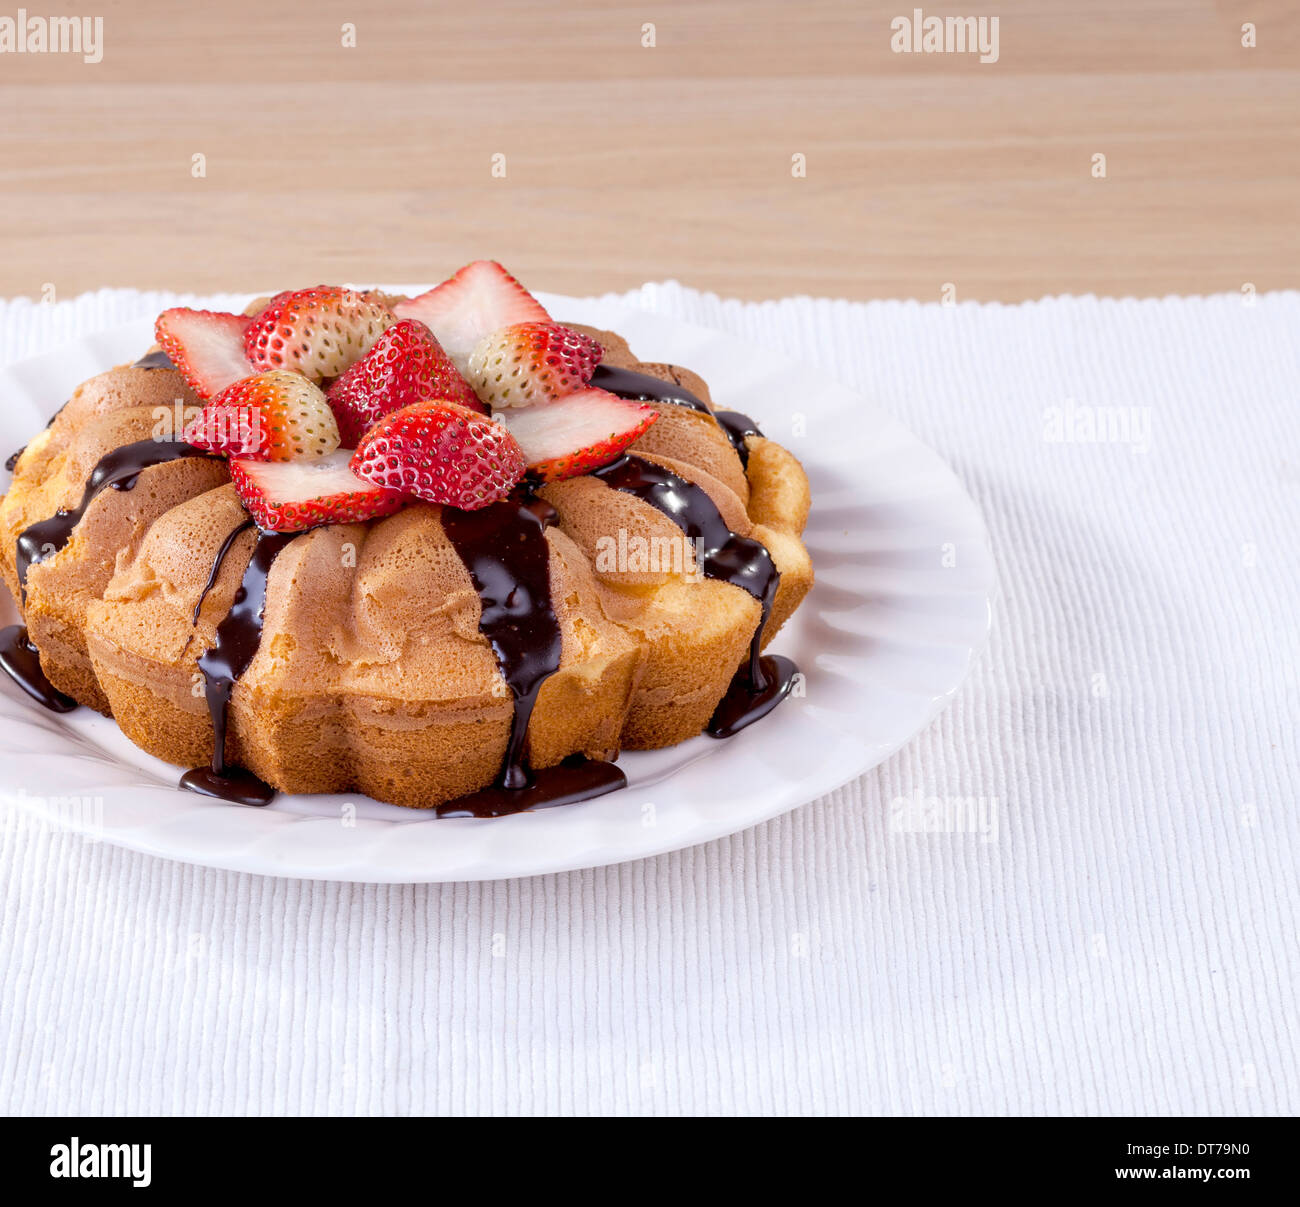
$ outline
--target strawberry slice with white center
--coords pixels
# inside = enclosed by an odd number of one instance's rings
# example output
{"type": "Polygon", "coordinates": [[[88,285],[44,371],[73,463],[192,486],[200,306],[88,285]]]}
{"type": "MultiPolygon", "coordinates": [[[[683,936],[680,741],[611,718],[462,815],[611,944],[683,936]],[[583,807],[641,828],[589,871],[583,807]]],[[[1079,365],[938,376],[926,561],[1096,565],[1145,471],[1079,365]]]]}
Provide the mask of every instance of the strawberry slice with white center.
{"type": "Polygon", "coordinates": [[[209,399],[233,383],[256,372],[245,354],[244,336],[252,320],[245,316],[179,307],[163,311],[155,321],[155,334],[157,342],[183,376],[189,386],[203,399],[209,399]]]}
{"type": "Polygon", "coordinates": [[[426,324],[462,373],[466,371],[470,354],[483,337],[504,327],[526,322],[550,322],[550,317],[545,310],[502,265],[494,261],[479,260],[464,266],[440,285],[416,297],[396,304],[394,308],[399,317],[417,319],[426,324]]]}
{"type": "Polygon", "coordinates": [[[478,411],[483,409],[474,392],[423,322],[404,318],[388,328],[367,354],[335,381],[328,391],[328,400],[338,420],[342,443],[355,448],[367,430],[386,414],[410,403],[431,399],[446,399],[478,411]]]}
{"type": "Polygon", "coordinates": [[[352,450],[339,450],[327,456],[275,462],[236,458],[228,463],[232,482],[247,511],[262,531],[295,532],[323,525],[363,521],[391,514],[399,510],[405,501],[401,493],[358,478],[349,467],[352,450]]]}
{"type": "Polygon", "coordinates": [[[389,413],[365,435],[350,463],[356,474],[381,486],[433,502],[473,511],[504,498],[524,475],[524,457],[512,436],[499,424],[476,411],[448,402],[424,400],[389,413]]]}
{"type": "Polygon", "coordinates": [[[553,400],[586,386],[603,354],[602,346],[589,336],[557,323],[531,322],[511,325],[486,336],[475,345],[468,362],[468,378],[479,398],[493,408],[520,407],[553,400]]]}
{"type": "Polygon", "coordinates": [[[321,286],[279,294],[252,319],[244,335],[245,352],[255,371],[281,369],[296,371],[315,381],[338,376],[363,356],[396,319],[388,308],[362,292],[331,286],[321,286]]]}
{"type": "Polygon", "coordinates": [[[545,481],[577,477],[614,460],[658,419],[658,411],[643,403],[627,400],[598,388],[586,388],[549,403],[503,411],[495,418],[513,434],[525,456],[529,473],[545,481]]]}
{"type": "Polygon", "coordinates": [[[340,447],[340,429],[325,395],[316,385],[298,373],[276,370],[248,377],[228,387],[207,403],[198,417],[186,428],[185,441],[200,448],[230,456],[279,461],[328,455],[340,447]]]}

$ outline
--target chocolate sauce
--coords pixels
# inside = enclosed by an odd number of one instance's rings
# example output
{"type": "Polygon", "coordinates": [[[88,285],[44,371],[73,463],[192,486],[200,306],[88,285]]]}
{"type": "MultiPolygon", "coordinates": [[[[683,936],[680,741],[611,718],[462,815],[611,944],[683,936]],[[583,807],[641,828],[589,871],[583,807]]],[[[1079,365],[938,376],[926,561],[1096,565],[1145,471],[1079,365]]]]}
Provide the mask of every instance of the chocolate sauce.
{"type": "Polygon", "coordinates": [[[528,767],[526,733],[541,686],[561,665],[562,635],[550,594],[550,553],[544,530],[556,521],[556,511],[547,503],[526,490],[497,503],[472,511],[443,508],[442,527],[467,568],[481,603],[480,631],[488,640],[515,704],[502,768],[494,785],[437,807],[438,816],[495,816],[590,798],[626,785],[624,774],[611,764],[580,759],[535,773],[528,767]]]}
{"type": "Polygon", "coordinates": [[[150,370],[165,369],[174,370],[176,366],[167,353],[159,348],[144,355],[129,367],[139,369],[150,370]]]}
{"type": "Polygon", "coordinates": [[[440,818],[488,818],[576,803],[624,788],[628,784],[625,775],[614,763],[572,755],[553,767],[530,772],[530,782],[519,788],[505,788],[499,781],[483,789],[437,806],[432,811],[440,818]]]}
{"type": "Polygon", "coordinates": [[[754,677],[754,651],[757,647],[757,634],[751,646],[751,660],[737,673],[715,710],[706,730],[709,736],[721,739],[731,737],[773,710],[789,692],[799,669],[792,660],[782,655],[762,655],[756,664],[761,676],[756,687],[754,677]]]}
{"type": "MultiPolygon", "coordinates": [[[[186,771],[179,784],[184,788],[234,803],[256,806],[269,805],[276,791],[247,770],[227,764],[225,754],[229,705],[234,685],[256,654],[262,635],[267,583],[272,564],[281,550],[301,533],[260,532],[230,611],[217,627],[214,645],[199,658],[214,735],[211,765],[186,771]]],[[[220,562],[233,542],[233,534],[223,545],[211,577],[214,581],[220,562]]]]}
{"type": "Polygon", "coordinates": [[[77,701],[61,692],[51,684],[40,666],[38,649],[31,641],[26,627],[22,625],[11,625],[0,630],[0,666],[28,696],[50,710],[61,713],[69,712],[77,707],[77,701]]]}
{"type": "Polygon", "coordinates": [[[767,549],[759,542],[732,532],[706,491],[657,464],[626,453],[616,461],[592,471],[592,475],[613,488],[631,494],[656,507],[676,523],[689,538],[700,541],[700,568],[706,577],[740,586],[760,601],[761,617],[752,639],[747,665],[739,670],[705,731],[716,737],[730,736],[770,711],[788,692],[797,669],[787,658],[761,657],[761,640],[779,584],[779,573],[767,549]]]}
{"type": "Polygon", "coordinates": [[[248,519],[235,527],[227,536],[219,548],[204,586],[201,591],[192,615],[193,624],[197,625],[203,604],[214,585],[227,555],[239,536],[255,526],[255,521],[248,519]]]}
{"type": "Polygon", "coordinates": [[[755,421],[743,413],[732,411],[714,412],[714,418],[727,436],[740,459],[744,467],[748,468],[749,456],[747,436],[763,436],[755,421]]]}
{"type": "Polygon", "coordinates": [[[748,465],[747,435],[763,435],[753,420],[739,412],[729,411],[715,412],[701,399],[679,384],[633,370],[600,363],[594,370],[590,384],[628,400],[667,403],[685,406],[714,418],[730,441],[744,465],[748,465]]]}
{"type": "Polygon", "coordinates": [[[86,483],[81,501],[76,508],[60,510],[54,516],[31,525],[20,534],[17,543],[16,568],[20,587],[24,590],[29,567],[47,559],[64,548],[94,498],[108,486],[120,491],[131,491],[143,470],[156,465],[188,457],[215,457],[216,455],[182,442],[170,442],[148,439],[121,446],[99,460],[86,483]]]}
{"type": "Polygon", "coordinates": [[[591,387],[597,387],[624,398],[636,401],[649,401],[682,405],[706,414],[712,414],[711,408],[705,402],[681,385],[632,370],[601,363],[594,368],[590,383],[591,387]]]}

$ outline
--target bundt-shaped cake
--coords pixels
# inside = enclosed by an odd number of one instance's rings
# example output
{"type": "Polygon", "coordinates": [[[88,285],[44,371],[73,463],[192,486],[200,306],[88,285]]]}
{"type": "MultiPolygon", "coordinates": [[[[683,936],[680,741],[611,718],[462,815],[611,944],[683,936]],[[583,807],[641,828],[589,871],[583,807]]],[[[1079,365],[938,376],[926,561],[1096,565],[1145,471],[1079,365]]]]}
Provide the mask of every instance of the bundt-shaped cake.
{"type": "Polygon", "coordinates": [[[0,565],[27,627],[7,633],[0,661],[37,697],[58,708],[81,704],[112,716],[137,746],[190,771],[185,786],[253,804],[281,792],[360,792],[397,805],[487,816],[591,796],[621,785],[617,751],[668,746],[707,731],[723,737],[767,711],[790,686],[793,665],[759,653],[812,586],[812,566],[800,539],[810,503],[807,481],[795,457],[736,413],[714,414],[707,385],[686,368],[638,362],[618,334],[554,322],[499,266],[477,263],[416,300],[333,290],[329,311],[285,293],[236,317],[165,311],[157,326],[162,349],[88,380],[19,456],[0,510],[0,565]],[[532,305],[502,304],[494,291],[504,279],[532,305]],[[223,324],[240,338],[238,354],[210,332],[223,324]],[[476,312],[453,296],[469,274],[476,312]],[[268,337],[255,326],[269,310],[281,316],[268,337]],[[215,431],[222,407],[239,422],[215,431]],[[357,336],[356,310],[376,329],[357,336]]]}

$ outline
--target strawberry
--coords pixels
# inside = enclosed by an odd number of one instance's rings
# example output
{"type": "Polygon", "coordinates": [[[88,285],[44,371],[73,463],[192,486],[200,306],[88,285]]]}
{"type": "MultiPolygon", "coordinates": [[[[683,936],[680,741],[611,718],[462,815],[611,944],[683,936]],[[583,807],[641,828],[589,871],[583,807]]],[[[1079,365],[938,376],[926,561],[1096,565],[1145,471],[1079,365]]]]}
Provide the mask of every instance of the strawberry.
{"type": "Polygon", "coordinates": [[[292,369],[316,381],[337,376],[363,356],[395,318],[385,306],[356,291],[336,287],[322,286],[278,295],[252,319],[244,335],[245,353],[255,370],[292,369]]]}
{"type": "Polygon", "coordinates": [[[316,385],[298,373],[276,370],[245,378],[222,391],[206,404],[201,414],[186,430],[185,439],[195,446],[227,455],[274,461],[286,461],[301,457],[322,457],[335,451],[341,444],[338,424],[324,394],[316,385]]]}
{"type": "Polygon", "coordinates": [[[539,303],[498,262],[479,260],[464,266],[440,285],[412,299],[397,303],[394,309],[399,317],[418,319],[427,324],[458,368],[465,373],[471,351],[482,338],[501,328],[525,322],[549,322],[549,316],[539,303]]]}
{"type": "Polygon", "coordinates": [[[394,513],[404,504],[402,494],[359,479],[349,468],[350,451],[340,450],[326,456],[278,462],[243,459],[229,461],[231,480],[247,511],[263,531],[298,532],[321,525],[362,521],[394,513]]]}
{"type": "Polygon", "coordinates": [[[601,345],[586,335],[557,323],[529,322],[506,327],[486,336],[475,345],[468,361],[468,378],[479,398],[494,408],[519,407],[555,399],[585,387],[603,354],[601,345]]]}
{"type": "Polygon", "coordinates": [[[516,442],[505,429],[482,414],[456,404],[439,401],[420,401],[388,414],[364,436],[350,463],[356,475],[382,486],[424,499],[470,511],[504,498],[524,474],[524,458],[516,442]]]}
{"type": "Polygon", "coordinates": [[[331,386],[327,396],[337,418],[343,444],[354,448],[368,429],[385,414],[413,402],[429,399],[446,399],[479,411],[484,410],[477,397],[423,322],[406,318],[389,327],[364,357],[343,373],[331,386]]]}
{"type": "Polygon", "coordinates": [[[164,310],[156,319],[155,332],[157,342],[179,370],[190,387],[202,398],[209,399],[234,382],[255,372],[245,354],[244,335],[252,320],[242,315],[196,310],[181,307],[164,310]]]}
{"type": "Polygon", "coordinates": [[[657,410],[643,403],[626,400],[598,388],[588,388],[565,396],[557,401],[524,408],[503,411],[498,418],[516,439],[525,456],[529,473],[547,481],[579,476],[614,460],[658,418],[657,410]]]}

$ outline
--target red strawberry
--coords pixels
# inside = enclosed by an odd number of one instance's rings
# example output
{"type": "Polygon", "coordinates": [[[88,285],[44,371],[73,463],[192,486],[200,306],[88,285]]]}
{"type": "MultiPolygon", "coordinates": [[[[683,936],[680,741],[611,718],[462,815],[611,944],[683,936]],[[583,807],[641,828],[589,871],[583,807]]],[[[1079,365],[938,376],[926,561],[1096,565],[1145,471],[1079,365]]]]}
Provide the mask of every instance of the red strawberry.
{"type": "Polygon", "coordinates": [[[322,457],[340,448],[339,426],[323,392],[299,373],[277,370],[248,377],[230,386],[206,404],[201,414],[186,430],[185,439],[196,446],[227,455],[273,461],[286,461],[301,457],[322,457]]]}
{"type": "Polygon", "coordinates": [[[283,462],[236,459],[229,462],[232,483],[249,513],[263,531],[297,532],[320,525],[362,521],[394,513],[404,504],[402,494],[359,479],[349,468],[350,450],[340,450],[327,456],[283,462]]]}
{"type": "Polygon", "coordinates": [[[203,399],[210,398],[232,383],[255,372],[245,356],[244,335],[252,320],[241,315],[195,310],[181,307],[163,311],[156,320],[155,333],[158,344],[176,366],[192,389],[203,399]]]}
{"type": "Polygon", "coordinates": [[[468,362],[469,381],[480,398],[494,408],[517,407],[553,400],[586,386],[603,354],[601,344],[572,328],[554,323],[529,322],[506,327],[486,336],[475,345],[468,362]]]}
{"type": "Polygon", "coordinates": [[[316,381],[337,376],[363,356],[395,318],[385,306],[356,291],[329,285],[277,295],[251,322],[244,335],[246,356],[257,370],[292,369],[316,381]]]}
{"type": "Polygon", "coordinates": [[[367,430],[387,413],[414,402],[429,399],[446,399],[479,411],[484,409],[468,384],[423,323],[408,318],[389,327],[367,354],[335,381],[328,391],[328,400],[338,420],[343,445],[355,448],[367,430]]]}
{"type": "Polygon", "coordinates": [[[544,480],[555,480],[579,476],[614,460],[659,417],[657,411],[646,404],[623,399],[599,388],[588,388],[568,395],[554,402],[502,412],[498,418],[516,439],[525,456],[529,472],[544,480]]]}
{"type": "Polygon", "coordinates": [[[526,322],[549,322],[549,316],[539,303],[498,262],[480,260],[469,264],[438,286],[412,299],[398,303],[394,308],[399,317],[419,319],[430,327],[439,342],[460,370],[465,372],[471,351],[483,337],[503,327],[526,322]]]}
{"type": "Polygon", "coordinates": [[[351,467],[357,475],[379,485],[434,502],[469,510],[477,509],[503,498],[523,476],[525,464],[518,445],[504,428],[478,412],[446,401],[421,401],[390,413],[366,434],[352,458],[351,467]]]}

